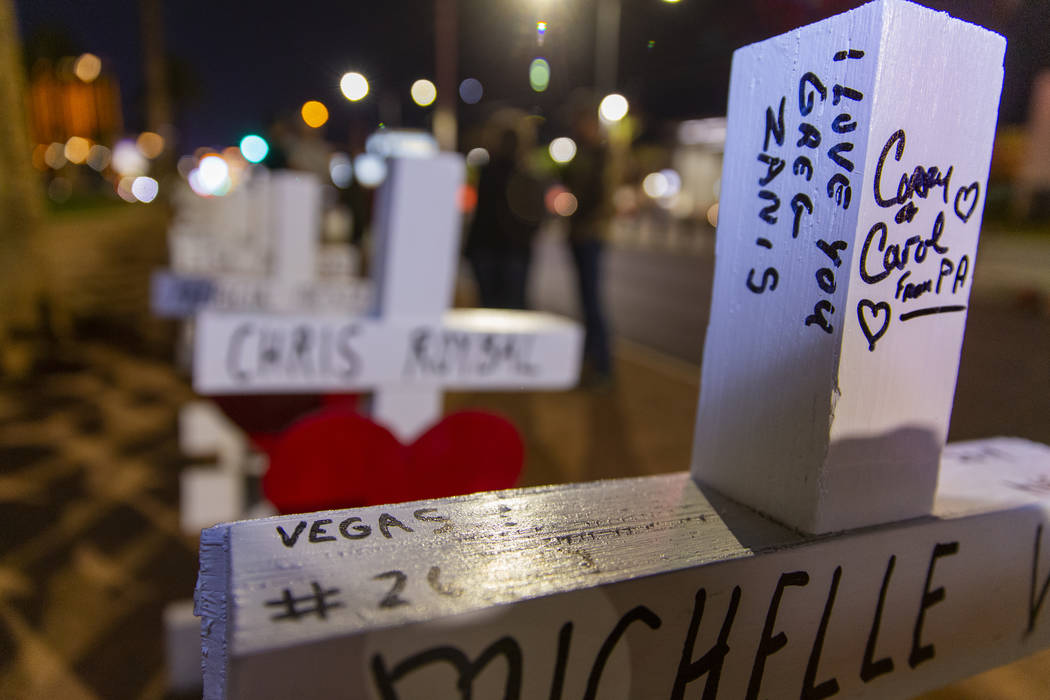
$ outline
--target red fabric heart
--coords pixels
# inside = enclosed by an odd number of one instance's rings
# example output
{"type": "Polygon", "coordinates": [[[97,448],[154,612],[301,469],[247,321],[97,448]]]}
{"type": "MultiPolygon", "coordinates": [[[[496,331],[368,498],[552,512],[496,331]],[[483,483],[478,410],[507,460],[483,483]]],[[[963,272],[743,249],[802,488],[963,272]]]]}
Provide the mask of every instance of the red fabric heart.
{"type": "Polygon", "coordinates": [[[517,429],[503,417],[480,411],[462,411],[445,417],[409,445],[402,445],[388,429],[344,406],[334,406],[300,419],[284,432],[269,451],[270,465],[262,481],[263,493],[282,514],[408,501],[508,488],[514,485],[523,466],[524,446],[517,429]]]}
{"type": "Polygon", "coordinates": [[[289,426],[303,416],[320,409],[341,406],[353,409],[357,405],[358,394],[313,394],[293,395],[273,394],[227,395],[212,397],[214,401],[227,417],[245,432],[258,449],[269,454],[289,426]]]}

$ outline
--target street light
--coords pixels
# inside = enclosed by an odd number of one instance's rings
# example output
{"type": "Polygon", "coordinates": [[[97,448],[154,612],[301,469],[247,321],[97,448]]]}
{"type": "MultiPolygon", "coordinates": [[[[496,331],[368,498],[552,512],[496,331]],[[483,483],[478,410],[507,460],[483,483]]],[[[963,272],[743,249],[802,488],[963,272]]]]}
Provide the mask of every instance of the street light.
{"type": "Polygon", "coordinates": [[[548,88],[550,80],[550,67],[548,61],[541,57],[533,60],[530,65],[529,70],[529,80],[531,88],[536,92],[543,92],[548,88]]]}
{"type": "Polygon", "coordinates": [[[241,153],[246,160],[252,163],[259,163],[264,160],[269,151],[269,146],[266,140],[260,136],[255,134],[250,134],[241,139],[239,146],[241,153]]]}
{"type": "Polygon", "coordinates": [[[475,104],[480,101],[483,95],[483,86],[476,78],[466,78],[459,84],[459,94],[462,100],[468,104],[475,104]]]}
{"type": "Polygon", "coordinates": [[[624,96],[617,93],[612,93],[603,98],[599,106],[599,115],[602,120],[607,123],[617,122],[623,119],[628,112],[629,108],[628,102],[624,96]]]}
{"type": "Polygon", "coordinates": [[[564,164],[570,162],[576,154],[577,150],[577,145],[571,138],[562,136],[552,140],[548,148],[549,153],[553,161],[560,164],[564,164]]]}
{"type": "Polygon", "coordinates": [[[340,89],[344,96],[350,101],[355,102],[364,98],[369,93],[369,85],[367,79],[361,74],[357,72],[348,72],[341,77],[340,84],[340,89]]]}
{"type": "Polygon", "coordinates": [[[329,115],[327,108],[323,103],[315,100],[310,100],[303,104],[300,111],[303,121],[312,128],[318,128],[328,121],[329,115]]]}
{"type": "Polygon", "coordinates": [[[410,92],[412,99],[418,106],[425,107],[431,105],[435,100],[437,96],[437,89],[432,81],[424,79],[419,79],[414,82],[411,87],[410,92]]]}

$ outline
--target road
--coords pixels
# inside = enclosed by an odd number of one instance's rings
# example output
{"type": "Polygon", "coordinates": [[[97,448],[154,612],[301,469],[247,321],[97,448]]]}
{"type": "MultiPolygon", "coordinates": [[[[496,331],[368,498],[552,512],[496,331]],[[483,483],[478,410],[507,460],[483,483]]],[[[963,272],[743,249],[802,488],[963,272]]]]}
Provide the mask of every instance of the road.
{"type": "MultiPolygon", "coordinates": [[[[955,440],[1013,434],[1050,444],[1050,236],[1008,234],[990,230],[983,238],[978,254],[950,435],[955,440]]],[[[709,308],[714,259],[712,232],[698,232],[690,239],[644,243],[622,232],[607,251],[604,288],[611,324],[618,337],[625,338],[694,365],[700,365],[709,308]]],[[[578,317],[574,272],[560,231],[548,228],[538,238],[530,299],[539,308],[578,317]]]]}

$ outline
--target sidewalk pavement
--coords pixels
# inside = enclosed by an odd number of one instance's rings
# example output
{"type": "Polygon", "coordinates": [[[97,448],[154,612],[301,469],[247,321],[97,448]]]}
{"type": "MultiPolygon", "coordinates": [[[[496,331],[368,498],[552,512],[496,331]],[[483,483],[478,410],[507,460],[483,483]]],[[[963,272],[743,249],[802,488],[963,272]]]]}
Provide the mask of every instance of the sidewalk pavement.
{"type": "MultiPolygon", "coordinates": [[[[78,365],[38,375],[29,383],[0,385],[0,499],[5,515],[5,536],[0,539],[0,697],[98,699],[174,697],[166,694],[161,615],[166,603],[190,597],[196,574],[196,543],[177,530],[177,474],[186,461],[177,451],[175,422],[176,408],[193,394],[167,364],[96,342],[79,347],[78,365]]],[[[500,411],[515,421],[524,433],[528,459],[521,484],[532,485],[649,474],[688,469],[699,368],[622,341],[616,351],[617,381],[609,387],[565,392],[448,395],[446,408],[479,407],[500,411]]],[[[1043,654],[929,695],[927,699],[1047,697],[1050,687],[1050,654],[1043,654]]]]}

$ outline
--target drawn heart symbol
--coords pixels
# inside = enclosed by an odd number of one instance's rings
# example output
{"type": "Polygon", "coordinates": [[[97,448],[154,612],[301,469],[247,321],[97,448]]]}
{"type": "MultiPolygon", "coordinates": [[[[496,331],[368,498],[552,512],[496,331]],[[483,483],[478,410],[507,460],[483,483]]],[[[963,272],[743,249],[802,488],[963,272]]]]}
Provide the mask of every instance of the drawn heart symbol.
{"type": "Polygon", "coordinates": [[[979,197],[979,182],[974,182],[967,187],[960,187],[956,195],[954,202],[955,213],[965,224],[969,219],[975,210],[979,197]],[[964,213],[963,209],[966,205],[972,194],[974,198],[969,202],[968,207],[964,213]]]}
{"type": "Polygon", "coordinates": [[[419,500],[513,487],[522,469],[524,451],[522,440],[515,426],[502,417],[481,411],[464,411],[448,415],[409,445],[404,445],[386,428],[344,406],[334,406],[302,418],[281,434],[269,451],[270,465],[261,482],[264,494],[282,514],[419,500]]]}
{"type": "Polygon", "coordinates": [[[886,302],[875,303],[869,300],[865,299],[859,302],[857,311],[860,325],[863,332],[868,341],[868,351],[874,351],[875,344],[886,332],[890,323],[891,311],[890,305],[886,302]],[[876,321],[884,310],[885,315],[876,331],[872,332],[872,324],[869,324],[867,316],[870,314],[872,321],[876,321]]]}

